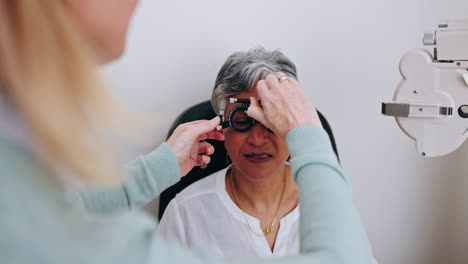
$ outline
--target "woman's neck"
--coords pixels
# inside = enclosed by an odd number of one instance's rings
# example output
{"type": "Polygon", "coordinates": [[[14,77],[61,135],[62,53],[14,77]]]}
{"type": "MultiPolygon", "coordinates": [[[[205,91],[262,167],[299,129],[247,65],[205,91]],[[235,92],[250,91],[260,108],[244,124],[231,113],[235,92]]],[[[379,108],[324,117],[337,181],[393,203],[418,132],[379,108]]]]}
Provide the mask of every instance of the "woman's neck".
{"type": "Polygon", "coordinates": [[[281,197],[286,197],[292,191],[291,189],[295,187],[290,174],[290,168],[285,165],[280,170],[276,170],[271,176],[265,179],[259,179],[253,180],[234,167],[230,171],[227,179],[226,180],[227,183],[233,181],[230,187],[235,189],[230,191],[236,193],[240,204],[242,204],[242,209],[249,211],[255,211],[259,213],[270,211],[272,208],[276,208],[282,201],[280,201],[281,197]]]}

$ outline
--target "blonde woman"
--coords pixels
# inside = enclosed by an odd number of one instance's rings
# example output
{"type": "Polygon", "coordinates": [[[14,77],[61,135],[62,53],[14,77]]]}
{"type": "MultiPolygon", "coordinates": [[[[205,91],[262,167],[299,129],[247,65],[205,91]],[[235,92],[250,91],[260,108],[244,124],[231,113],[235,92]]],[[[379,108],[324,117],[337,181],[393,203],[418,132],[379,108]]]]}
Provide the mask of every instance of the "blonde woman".
{"type": "MultiPolygon", "coordinates": [[[[210,161],[209,156],[215,149],[199,140],[204,138],[225,139],[221,133],[214,130],[220,119],[198,121],[179,127],[168,141],[149,154],[141,157],[127,166],[128,175],[126,182],[121,182],[119,166],[113,163],[102,135],[117,121],[118,108],[97,76],[97,66],[117,58],[122,54],[129,20],[137,0],[0,0],[0,208],[2,215],[0,222],[0,263],[17,264],[34,263],[221,263],[205,255],[197,254],[166,243],[155,231],[155,224],[137,209],[186,174],[193,167],[210,161]],[[77,200],[67,195],[66,190],[76,185],[100,186],[86,192],[77,200]]],[[[370,259],[363,230],[351,199],[349,183],[338,164],[312,104],[306,98],[303,91],[295,81],[279,73],[269,75],[257,85],[258,95],[262,101],[262,107],[254,102],[247,112],[287,142],[291,158],[292,175],[299,187],[301,203],[301,257],[281,260],[285,263],[368,263],[370,259]]],[[[258,261],[246,261],[242,263],[258,263],[258,261]]]]}

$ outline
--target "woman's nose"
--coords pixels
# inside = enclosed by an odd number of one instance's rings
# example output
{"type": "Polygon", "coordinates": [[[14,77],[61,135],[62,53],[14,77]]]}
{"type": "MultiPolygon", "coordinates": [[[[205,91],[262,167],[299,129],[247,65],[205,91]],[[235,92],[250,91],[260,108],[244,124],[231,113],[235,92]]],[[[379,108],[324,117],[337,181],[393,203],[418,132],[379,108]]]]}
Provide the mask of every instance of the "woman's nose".
{"type": "Polygon", "coordinates": [[[261,146],[269,142],[269,138],[268,137],[269,133],[261,124],[257,122],[252,128],[252,129],[247,132],[249,134],[247,138],[247,142],[252,145],[257,146],[261,146]]]}

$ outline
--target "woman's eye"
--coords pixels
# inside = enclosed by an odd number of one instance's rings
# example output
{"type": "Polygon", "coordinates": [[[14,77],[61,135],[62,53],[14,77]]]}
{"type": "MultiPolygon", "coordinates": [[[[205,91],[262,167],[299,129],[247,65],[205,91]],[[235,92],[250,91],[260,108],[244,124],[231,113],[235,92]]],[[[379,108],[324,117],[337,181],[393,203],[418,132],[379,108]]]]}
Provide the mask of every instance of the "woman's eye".
{"type": "Polygon", "coordinates": [[[249,119],[237,119],[233,121],[235,122],[234,123],[237,125],[245,125],[249,124],[249,119]]]}

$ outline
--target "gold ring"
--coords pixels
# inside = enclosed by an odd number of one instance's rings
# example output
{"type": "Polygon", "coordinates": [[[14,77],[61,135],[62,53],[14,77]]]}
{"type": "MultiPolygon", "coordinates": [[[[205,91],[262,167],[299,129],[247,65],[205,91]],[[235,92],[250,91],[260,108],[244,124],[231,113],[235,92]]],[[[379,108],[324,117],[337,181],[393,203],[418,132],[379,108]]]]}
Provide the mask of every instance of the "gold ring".
{"type": "Polygon", "coordinates": [[[281,83],[283,81],[288,80],[288,78],[286,74],[283,74],[278,77],[278,81],[281,83]]]}

